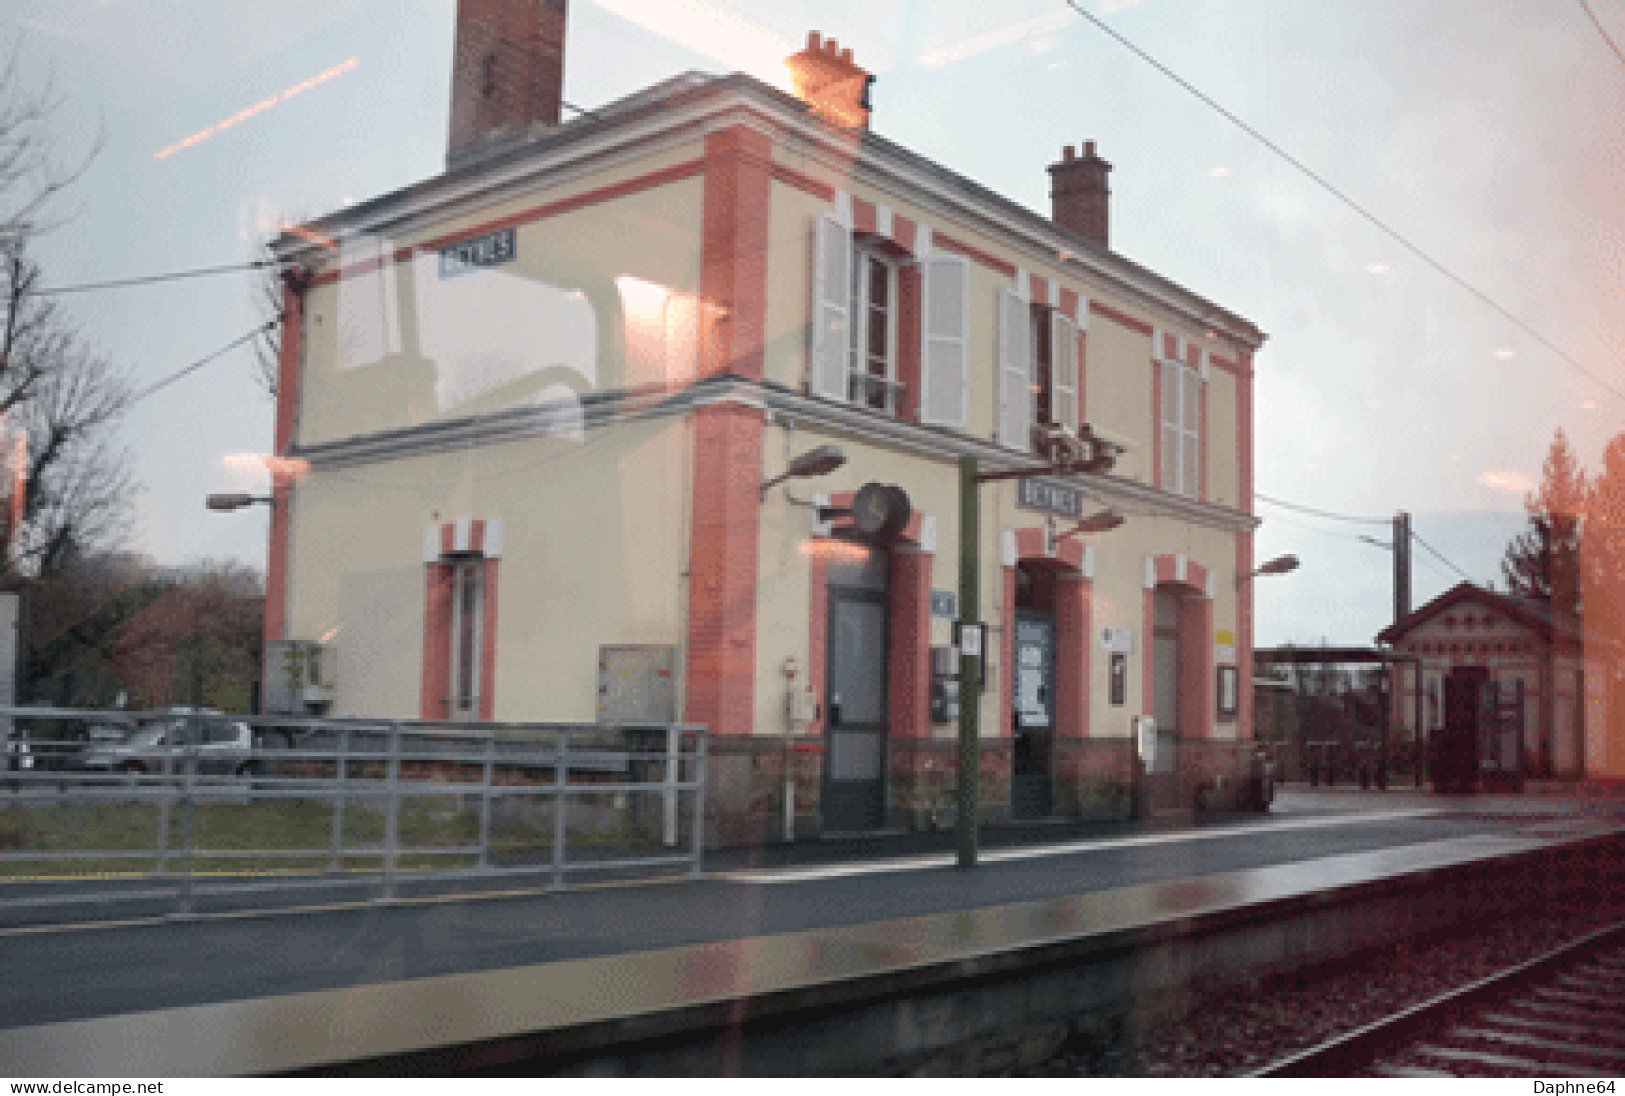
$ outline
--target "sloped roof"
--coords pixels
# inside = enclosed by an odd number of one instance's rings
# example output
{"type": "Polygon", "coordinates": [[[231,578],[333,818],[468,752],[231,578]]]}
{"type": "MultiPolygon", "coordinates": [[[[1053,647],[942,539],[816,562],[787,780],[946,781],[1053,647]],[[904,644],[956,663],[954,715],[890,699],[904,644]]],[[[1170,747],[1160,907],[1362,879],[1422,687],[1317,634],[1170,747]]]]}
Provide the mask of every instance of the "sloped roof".
{"type": "Polygon", "coordinates": [[[1446,611],[1465,604],[1474,604],[1497,612],[1536,631],[1545,639],[1551,640],[1555,626],[1558,638],[1578,641],[1584,637],[1581,619],[1573,614],[1557,611],[1548,601],[1538,598],[1504,595],[1464,581],[1414,611],[1402,620],[1388,626],[1376,635],[1377,642],[1397,647],[1412,631],[1431,621],[1446,611]]]}

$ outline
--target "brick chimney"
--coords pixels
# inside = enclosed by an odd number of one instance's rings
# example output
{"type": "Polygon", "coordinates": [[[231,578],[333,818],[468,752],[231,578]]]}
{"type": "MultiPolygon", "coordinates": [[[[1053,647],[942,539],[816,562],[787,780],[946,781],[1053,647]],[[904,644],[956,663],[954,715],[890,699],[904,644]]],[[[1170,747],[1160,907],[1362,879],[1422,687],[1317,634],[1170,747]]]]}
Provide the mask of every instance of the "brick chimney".
{"type": "Polygon", "coordinates": [[[1052,177],[1052,219],[1059,228],[1081,235],[1104,248],[1109,248],[1108,229],[1109,186],[1107,178],[1112,166],[1096,154],[1095,141],[1084,142],[1082,157],[1077,155],[1073,146],[1064,147],[1062,161],[1051,165],[1048,170],[1052,177]]]}
{"type": "Polygon", "coordinates": [[[784,60],[791,71],[795,94],[826,120],[849,129],[868,129],[870,115],[869,88],[875,78],[854,62],[851,48],[840,50],[836,39],[823,39],[818,31],[808,33],[806,48],[784,60]]]}
{"type": "Polygon", "coordinates": [[[447,158],[448,165],[494,131],[537,124],[556,125],[560,121],[567,0],[458,0],[454,46],[450,123],[447,158]]]}

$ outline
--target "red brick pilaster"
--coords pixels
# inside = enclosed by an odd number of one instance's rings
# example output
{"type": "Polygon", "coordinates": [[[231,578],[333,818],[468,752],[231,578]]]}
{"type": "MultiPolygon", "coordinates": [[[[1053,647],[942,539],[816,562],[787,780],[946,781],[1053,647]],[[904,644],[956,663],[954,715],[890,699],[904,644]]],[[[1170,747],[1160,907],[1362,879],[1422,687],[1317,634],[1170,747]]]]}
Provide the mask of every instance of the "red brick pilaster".
{"type": "Polygon", "coordinates": [[[494,706],[497,628],[498,582],[499,559],[487,558],[484,562],[484,576],[482,622],[479,718],[488,722],[494,720],[494,706]]]}
{"type": "Polygon", "coordinates": [[[771,181],[773,172],[770,138],[738,125],[707,135],[704,166],[703,245],[701,291],[710,327],[702,336],[701,369],[706,374],[728,372],[759,380],[763,375],[763,350],[765,334],[765,294],[771,181]]]}
{"type": "Polygon", "coordinates": [[[924,738],[930,734],[930,598],[933,554],[899,546],[890,552],[889,604],[888,701],[889,734],[897,738],[924,738]]]}
{"type": "Polygon", "coordinates": [[[1090,652],[1092,584],[1078,572],[1058,574],[1055,586],[1056,673],[1056,735],[1057,739],[1089,737],[1090,732],[1090,652]]]}
{"type": "Polygon", "coordinates": [[[1180,599],[1178,619],[1180,654],[1180,737],[1188,739],[1205,739],[1211,737],[1214,715],[1213,603],[1211,599],[1192,593],[1180,599]]]}
{"type": "MultiPolygon", "coordinates": [[[[285,638],[287,602],[287,575],[289,562],[291,505],[293,478],[279,458],[271,462],[271,512],[269,528],[264,626],[264,638],[267,645],[285,638]]],[[[278,364],[273,456],[284,459],[293,442],[303,323],[303,295],[291,285],[284,284],[283,311],[278,364]]]]}
{"type": "Polygon", "coordinates": [[[714,735],[743,735],[752,731],[754,710],[756,607],[763,417],[761,411],[733,403],[704,407],[693,414],[695,441],[688,615],[685,720],[705,725],[714,735]]]}
{"type": "Polygon", "coordinates": [[[817,696],[818,709],[816,717],[809,722],[806,733],[810,735],[822,735],[824,727],[824,696],[827,684],[828,580],[828,561],[823,555],[815,553],[809,558],[808,685],[817,696]]]}
{"type": "Polygon", "coordinates": [[[920,403],[921,367],[922,279],[918,265],[909,265],[899,270],[898,281],[897,379],[902,386],[897,402],[896,413],[905,422],[917,422],[920,403]]]}
{"type": "MultiPolygon", "coordinates": [[[[1237,507],[1250,516],[1254,511],[1253,462],[1253,374],[1251,353],[1239,353],[1236,376],[1238,473],[1239,493],[1237,507]]],[[[1238,735],[1244,738],[1253,738],[1253,582],[1241,582],[1237,595],[1238,735]]],[[[1253,534],[1250,530],[1238,533],[1236,540],[1236,578],[1249,574],[1253,568],[1253,534]]]]}
{"type": "Polygon", "coordinates": [[[440,720],[449,718],[451,689],[450,674],[450,652],[453,584],[453,567],[448,564],[436,562],[425,565],[425,613],[424,618],[419,719],[440,720]]]}

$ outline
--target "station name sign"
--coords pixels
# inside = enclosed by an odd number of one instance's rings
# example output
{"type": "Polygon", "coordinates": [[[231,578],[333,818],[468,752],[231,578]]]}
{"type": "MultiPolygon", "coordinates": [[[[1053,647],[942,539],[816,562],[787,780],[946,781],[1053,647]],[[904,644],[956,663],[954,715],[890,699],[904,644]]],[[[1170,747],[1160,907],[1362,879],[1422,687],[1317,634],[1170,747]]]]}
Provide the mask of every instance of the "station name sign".
{"type": "Polygon", "coordinates": [[[1017,480],[1017,503],[1020,508],[1077,520],[1083,519],[1084,497],[1083,492],[1076,488],[1063,484],[1033,478],[1017,480]]]}
{"type": "Polygon", "coordinates": [[[511,262],[516,258],[516,230],[510,227],[457,243],[439,250],[439,278],[445,279],[511,262]]]}

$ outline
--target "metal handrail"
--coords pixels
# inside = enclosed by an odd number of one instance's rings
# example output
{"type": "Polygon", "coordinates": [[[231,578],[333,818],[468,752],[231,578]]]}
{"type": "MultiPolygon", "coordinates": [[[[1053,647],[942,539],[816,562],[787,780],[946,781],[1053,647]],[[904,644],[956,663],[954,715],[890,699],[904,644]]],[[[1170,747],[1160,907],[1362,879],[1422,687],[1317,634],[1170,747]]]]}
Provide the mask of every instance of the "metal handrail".
{"type": "MultiPolygon", "coordinates": [[[[704,728],[692,725],[480,724],[362,719],[267,718],[182,712],[92,712],[73,709],[0,707],[0,741],[29,745],[30,754],[0,753],[0,807],[27,808],[68,804],[128,804],[156,808],[153,841],[141,848],[0,850],[0,865],[144,862],[150,869],[132,874],[170,884],[157,892],[175,900],[174,916],[193,915],[197,898],[374,880],[374,900],[391,902],[405,883],[546,875],[553,887],[566,887],[576,873],[684,868],[692,875],[703,871],[707,738],[704,728]],[[201,828],[200,806],[216,810],[292,801],[326,803],[333,821],[326,847],[307,841],[294,848],[219,848],[201,828]],[[185,741],[132,751],[151,771],[128,772],[77,768],[92,751],[112,749],[105,741],[36,737],[40,722],[117,723],[192,719],[185,741]],[[403,810],[416,801],[458,799],[460,812],[478,812],[473,836],[459,829],[454,844],[425,844],[402,833],[403,810]],[[617,846],[599,840],[589,853],[580,847],[573,805],[608,797],[608,829],[630,837],[617,846]],[[535,823],[533,842],[493,833],[493,817],[519,799],[547,806],[547,824],[535,823]],[[255,860],[311,865],[266,884],[223,871],[224,881],[197,874],[208,863],[251,865],[255,860]],[[200,742],[199,723],[247,723],[249,744],[200,742]],[[357,805],[366,808],[369,828],[382,823],[382,835],[351,845],[343,841],[357,805]],[[545,850],[545,862],[515,863],[520,849],[545,850]],[[413,862],[450,860],[431,871],[414,870],[413,862]],[[9,761],[30,756],[36,767],[11,770],[9,761]],[[11,734],[18,721],[30,724],[25,735],[11,734]],[[650,801],[654,806],[637,813],[632,804],[650,801]],[[681,841],[686,808],[689,841],[681,841]],[[224,764],[237,772],[206,770],[224,764]]],[[[40,896],[0,883],[0,909],[92,903],[107,895],[105,887],[40,896]]],[[[88,882],[64,869],[63,878],[88,882]]]]}

